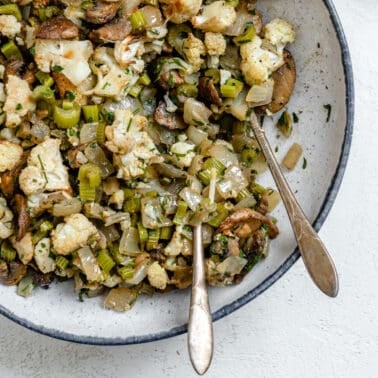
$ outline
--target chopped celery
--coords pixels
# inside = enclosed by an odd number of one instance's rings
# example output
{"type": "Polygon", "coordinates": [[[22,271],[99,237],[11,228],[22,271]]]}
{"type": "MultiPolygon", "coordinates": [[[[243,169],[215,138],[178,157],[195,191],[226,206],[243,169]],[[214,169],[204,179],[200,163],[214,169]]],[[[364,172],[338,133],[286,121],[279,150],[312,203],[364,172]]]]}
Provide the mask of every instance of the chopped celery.
{"type": "Polygon", "coordinates": [[[188,204],[184,201],[178,201],[178,204],[176,213],[174,217],[173,222],[178,225],[184,224],[185,220],[186,212],[187,214],[188,204]]]}
{"type": "Polygon", "coordinates": [[[11,40],[1,46],[0,50],[7,60],[16,59],[21,60],[24,58],[23,57],[19,49],[15,43],[13,43],[15,42],[11,40]]]}
{"type": "Polygon", "coordinates": [[[5,261],[7,262],[11,262],[15,260],[16,256],[16,250],[14,249],[13,248],[9,242],[10,241],[5,240],[1,245],[0,254],[0,258],[5,261]]]}
{"type": "Polygon", "coordinates": [[[146,243],[148,239],[148,232],[146,228],[145,228],[141,222],[138,222],[137,225],[139,237],[140,242],[142,243],[146,243]]]}
{"type": "Polygon", "coordinates": [[[253,24],[249,24],[249,25],[245,31],[245,32],[238,36],[233,38],[233,42],[237,45],[239,46],[242,44],[247,43],[252,41],[256,34],[256,32],[255,28],[253,24]]]}
{"type": "Polygon", "coordinates": [[[99,110],[98,105],[86,105],[82,107],[84,117],[86,122],[98,122],[99,118],[99,110]]]}
{"type": "Polygon", "coordinates": [[[53,115],[53,119],[56,124],[59,128],[66,129],[71,128],[79,124],[80,118],[81,109],[78,104],[74,103],[72,109],[65,109],[56,105],[54,106],[53,115]]]}
{"type": "Polygon", "coordinates": [[[18,20],[16,21],[21,21],[22,17],[22,15],[19,6],[16,4],[6,4],[0,6],[0,15],[12,15],[18,20]]]}
{"type": "Polygon", "coordinates": [[[160,229],[152,229],[154,230],[149,230],[148,235],[148,239],[146,247],[147,250],[151,250],[157,248],[160,236],[160,229]]]}
{"type": "Polygon", "coordinates": [[[147,23],[146,18],[143,12],[139,10],[131,14],[129,18],[133,31],[134,32],[140,32],[144,30],[146,26],[147,23]]]}
{"type": "Polygon", "coordinates": [[[223,97],[232,98],[236,98],[239,94],[243,88],[244,84],[240,81],[235,79],[230,79],[229,78],[225,84],[221,86],[220,90],[223,97]]]}
{"type": "Polygon", "coordinates": [[[64,256],[58,255],[56,258],[55,262],[56,266],[59,270],[64,271],[67,267],[69,263],[68,258],[67,260],[64,256]]]}
{"type": "Polygon", "coordinates": [[[104,249],[99,251],[97,258],[97,261],[99,265],[105,273],[109,273],[111,270],[115,265],[115,263],[111,256],[109,254],[107,250],[104,249]]]}

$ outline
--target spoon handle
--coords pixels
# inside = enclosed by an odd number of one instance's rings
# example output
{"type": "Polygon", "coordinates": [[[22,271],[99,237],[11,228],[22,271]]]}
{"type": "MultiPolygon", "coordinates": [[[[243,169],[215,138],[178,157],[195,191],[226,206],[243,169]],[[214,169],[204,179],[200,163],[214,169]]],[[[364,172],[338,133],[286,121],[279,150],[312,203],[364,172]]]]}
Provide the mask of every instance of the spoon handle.
{"type": "Polygon", "coordinates": [[[203,375],[207,370],[211,362],[213,351],[213,335],[212,320],[209,305],[205,273],[204,252],[202,240],[202,228],[201,224],[194,227],[193,236],[194,241],[193,250],[193,280],[191,292],[191,298],[188,329],[188,345],[190,358],[194,368],[199,375],[203,375]]]}
{"type": "Polygon", "coordinates": [[[263,129],[261,127],[254,112],[251,112],[250,120],[253,131],[264,155],[281,196],[291,223],[297,243],[305,265],[312,279],[319,289],[327,295],[331,297],[336,297],[338,292],[338,277],[335,265],[326,248],[306,217],[289,186],[280,168],[268,142],[263,129]]]}

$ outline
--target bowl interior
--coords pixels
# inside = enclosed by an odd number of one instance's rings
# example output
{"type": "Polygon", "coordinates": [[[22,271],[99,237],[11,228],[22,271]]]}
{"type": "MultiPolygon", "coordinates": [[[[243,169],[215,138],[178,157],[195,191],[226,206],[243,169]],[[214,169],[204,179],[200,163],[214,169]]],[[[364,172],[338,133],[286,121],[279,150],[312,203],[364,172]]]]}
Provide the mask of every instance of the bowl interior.
{"type": "MultiPolygon", "coordinates": [[[[273,120],[265,119],[264,129],[280,161],[293,142],[301,143],[307,163],[305,170],[303,157],[294,172],[286,172],[286,177],[310,221],[315,220],[325,201],[330,201],[327,194],[336,173],[342,151],[347,119],[345,77],[340,42],[325,2],[321,0],[305,1],[265,0],[258,2],[258,8],[262,10],[265,22],[275,17],[281,17],[294,23],[297,33],[296,43],[289,47],[297,62],[297,82],[295,92],[287,109],[298,114],[299,122],[295,124],[291,139],[278,136],[273,120]],[[325,105],[331,105],[331,115],[328,123],[325,105]]],[[[14,287],[0,286],[0,312],[29,328],[57,337],[74,341],[94,343],[132,343],[152,340],[176,334],[184,330],[188,315],[189,291],[178,291],[163,295],[139,298],[131,312],[119,314],[103,309],[102,298],[88,299],[81,303],[74,292],[72,282],[53,284],[48,291],[38,289],[31,298],[25,299],[16,295],[14,287]]],[[[239,304],[265,288],[261,283],[273,274],[280,275],[280,267],[293,253],[296,244],[282,204],[272,214],[277,218],[281,234],[271,245],[268,258],[256,266],[240,285],[221,289],[210,289],[211,308],[217,318],[234,309],[227,306],[239,299],[239,304]]],[[[260,183],[273,185],[269,172],[261,176],[260,183]]],[[[295,255],[289,264],[296,260],[295,255]]]]}

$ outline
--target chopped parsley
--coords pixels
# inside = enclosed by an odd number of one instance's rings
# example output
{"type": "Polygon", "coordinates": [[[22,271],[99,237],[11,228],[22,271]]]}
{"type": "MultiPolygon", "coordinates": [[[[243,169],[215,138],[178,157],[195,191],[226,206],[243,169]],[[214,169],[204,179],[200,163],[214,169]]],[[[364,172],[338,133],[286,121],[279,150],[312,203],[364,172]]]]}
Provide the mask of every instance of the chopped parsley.
{"type": "Polygon", "coordinates": [[[307,165],[307,159],[305,158],[303,158],[302,169],[306,169],[307,165]]]}
{"type": "Polygon", "coordinates": [[[110,83],[108,82],[104,82],[106,83],[102,86],[102,90],[105,90],[109,85],[110,87],[110,83]]]}
{"type": "Polygon", "coordinates": [[[74,101],[76,97],[76,95],[71,91],[66,91],[65,94],[64,98],[65,97],[67,97],[70,101],[74,101]]]}
{"type": "Polygon", "coordinates": [[[48,179],[45,169],[44,165],[40,156],[41,155],[36,156],[38,157],[39,162],[41,166],[41,168],[45,181],[45,185],[47,185],[48,181],[48,179]]]}
{"type": "Polygon", "coordinates": [[[53,71],[57,72],[61,72],[63,71],[63,67],[58,65],[54,65],[52,69],[53,69],[53,71]]]}
{"type": "Polygon", "coordinates": [[[293,121],[294,123],[298,123],[299,121],[299,119],[296,113],[294,112],[292,113],[293,121]]]}
{"type": "Polygon", "coordinates": [[[329,104],[327,104],[322,107],[327,111],[327,115],[326,122],[328,123],[330,120],[330,118],[332,110],[332,106],[329,104]]]}
{"type": "Polygon", "coordinates": [[[16,106],[16,110],[21,110],[23,108],[21,103],[18,103],[16,106]]]}

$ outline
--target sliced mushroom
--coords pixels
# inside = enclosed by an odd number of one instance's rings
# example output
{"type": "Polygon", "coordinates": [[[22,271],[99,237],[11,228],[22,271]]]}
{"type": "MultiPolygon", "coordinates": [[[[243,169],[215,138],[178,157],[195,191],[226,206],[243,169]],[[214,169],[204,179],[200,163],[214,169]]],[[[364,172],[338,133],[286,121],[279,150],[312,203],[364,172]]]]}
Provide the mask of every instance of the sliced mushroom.
{"type": "Polygon", "coordinates": [[[272,74],[272,77],[274,81],[274,86],[272,100],[270,104],[260,107],[256,108],[259,113],[269,111],[275,113],[281,110],[289,101],[292,93],[294,89],[296,78],[296,68],[294,58],[288,50],[284,50],[284,58],[285,64],[272,74]]]}
{"type": "Polygon", "coordinates": [[[15,204],[18,215],[18,219],[17,224],[18,226],[17,241],[20,241],[25,235],[28,230],[30,223],[30,216],[28,212],[27,211],[27,204],[26,200],[24,196],[20,194],[16,194],[15,197],[15,204]]]}
{"type": "Polygon", "coordinates": [[[43,288],[48,288],[49,285],[53,282],[54,278],[54,277],[53,273],[45,273],[45,274],[38,271],[32,270],[31,271],[31,276],[35,285],[40,286],[43,288]]]}
{"type": "Polygon", "coordinates": [[[158,124],[168,128],[172,130],[177,129],[183,129],[187,127],[180,117],[178,117],[175,113],[171,113],[167,111],[165,102],[161,101],[157,107],[154,113],[154,119],[158,124]]]}
{"type": "Polygon", "coordinates": [[[53,71],[52,74],[53,77],[58,90],[59,95],[62,100],[65,96],[66,92],[71,92],[76,95],[77,93],[77,88],[63,73],[55,71],[53,71]]]}
{"type": "Polygon", "coordinates": [[[121,18],[101,27],[98,29],[90,32],[89,37],[91,40],[97,43],[122,41],[131,33],[132,29],[130,21],[126,18],[121,18]]]}
{"type": "Polygon", "coordinates": [[[8,62],[5,67],[4,77],[4,81],[7,82],[10,75],[19,76],[21,76],[25,68],[25,63],[21,60],[13,60],[9,62],[8,62]]]}
{"type": "Polygon", "coordinates": [[[100,25],[104,24],[114,19],[116,15],[120,5],[118,1],[116,2],[109,2],[98,0],[95,6],[91,7],[86,10],[85,18],[88,22],[93,24],[100,25]]]}
{"type": "Polygon", "coordinates": [[[62,40],[73,39],[79,37],[79,29],[72,21],[68,19],[63,16],[59,16],[52,18],[45,21],[41,24],[37,32],[36,37],[43,39],[62,40]]]}
{"type": "Polygon", "coordinates": [[[33,7],[36,8],[43,8],[49,5],[51,0],[34,0],[33,3],[33,7]]]}
{"type": "Polygon", "coordinates": [[[279,233],[277,226],[273,222],[271,218],[256,211],[248,208],[244,208],[236,211],[226,218],[221,224],[218,230],[218,232],[228,235],[236,234],[238,237],[243,238],[247,237],[257,230],[263,224],[267,225],[269,230],[268,231],[270,238],[275,238],[279,233]]]}
{"type": "Polygon", "coordinates": [[[213,80],[208,77],[201,77],[199,80],[199,97],[208,104],[215,104],[219,106],[222,106],[222,100],[216,88],[215,87],[213,80]]]}
{"type": "Polygon", "coordinates": [[[173,277],[170,281],[170,283],[174,285],[178,288],[180,289],[184,289],[188,287],[192,284],[192,275],[193,275],[191,266],[177,266],[174,271],[173,277]]]}
{"type": "Polygon", "coordinates": [[[16,179],[19,175],[23,167],[27,160],[29,154],[24,152],[20,160],[15,167],[11,170],[6,172],[1,175],[0,185],[0,189],[3,194],[6,198],[9,198],[14,194],[16,185],[16,179]]]}
{"type": "Polygon", "coordinates": [[[184,83],[184,79],[174,70],[171,70],[173,71],[166,72],[160,75],[158,82],[159,85],[164,89],[168,91],[170,88],[175,87],[179,85],[184,83]]]}
{"type": "Polygon", "coordinates": [[[25,265],[21,263],[17,262],[12,262],[8,264],[4,263],[6,262],[1,262],[0,265],[0,280],[6,285],[17,285],[20,280],[24,277],[27,271],[27,269],[25,265]]]}

